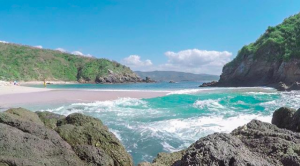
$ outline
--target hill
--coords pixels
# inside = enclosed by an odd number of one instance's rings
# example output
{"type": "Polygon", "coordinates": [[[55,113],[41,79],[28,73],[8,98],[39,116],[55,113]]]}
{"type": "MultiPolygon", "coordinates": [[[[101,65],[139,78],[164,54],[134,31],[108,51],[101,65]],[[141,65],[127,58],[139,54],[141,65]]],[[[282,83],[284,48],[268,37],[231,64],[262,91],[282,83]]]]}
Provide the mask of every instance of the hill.
{"type": "Polygon", "coordinates": [[[116,62],[105,59],[101,59],[79,56],[54,50],[44,49],[21,45],[6,43],[0,43],[0,80],[5,80],[10,81],[14,80],[29,81],[47,80],[74,81],[78,81],[84,83],[112,83],[135,82],[141,82],[142,80],[129,68],[116,62]]]}
{"type": "Polygon", "coordinates": [[[234,60],[224,66],[223,71],[217,86],[273,86],[281,82],[289,85],[300,80],[300,14],[296,14],[286,19],[280,24],[274,27],[268,27],[264,34],[255,41],[255,42],[245,46],[238,52],[238,54],[234,60]]]}
{"type": "Polygon", "coordinates": [[[157,81],[196,81],[209,81],[218,80],[219,78],[219,76],[204,74],[195,74],[182,72],[170,71],[155,71],[147,72],[135,71],[141,78],[148,77],[157,81]]]}

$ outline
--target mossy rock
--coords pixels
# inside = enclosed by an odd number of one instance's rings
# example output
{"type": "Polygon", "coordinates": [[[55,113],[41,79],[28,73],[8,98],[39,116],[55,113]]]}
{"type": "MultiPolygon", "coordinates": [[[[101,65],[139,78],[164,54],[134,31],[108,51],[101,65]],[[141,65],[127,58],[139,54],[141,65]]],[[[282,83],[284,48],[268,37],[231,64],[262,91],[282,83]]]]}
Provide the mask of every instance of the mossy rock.
{"type": "Polygon", "coordinates": [[[72,114],[68,116],[64,119],[59,121],[56,130],[64,140],[66,140],[74,149],[77,154],[79,154],[78,149],[74,148],[80,145],[87,145],[98,148],[102,150],[109,156],[113,159],[115,166],[129,166],[133,165],[131,157],[127,152],[119,140],[110,132],[108,130],[99,119],[94,118],[81,114],[75,113],[77,114],[72,114]]]}
{"type": "Polygon", "coordinates": [[[57,127],[57,123],[60,119],[61,120],[65,118],[65,116],[57,114],[51,112],[45,111],[41,112],[40,111],[36,112],[36,113],[44,124],[45,126],[51,129],[55,129],[57,127]]]}
{"type": "Polygon", "coordinates": [[[158,154],[156,158],[154,159],[152,163],[146,162],[139,163],[138,166],[175,166],[180,165],[180,161],[182,157],[185,153],[185,150],[180,151],[171,153],[167,153],[163,152],[158,154]]]}
{"type": "Polygon", "coordinates": [[[0,114],[0,162],[3,166],[10,165],[8,166],[29,165],[35,166],[44,165],[50,165],[57,166],[62,165],[71,166],[82,166],[87,165],[75,153],[70,145],[60,137],[58,133],[53,130],[51,130],[44,126],[43,122],[39,120],[37,114],[24,109],[18,108],[20,109],[11,109],[7,111],[0,114]]]}
{"type": "Polygon", "coordinates": [[[5,114],[9,115],[9,116],[20,120],[32,122],[40,125],[44,125],[44,123],[42,122],[37,114],[33,112],[23,108],[12,108],[4,112],[5,114]]]}
{"type": "Polygon", "coordinates": [[[9,164],[2,162],[0,162],[0,166],[11,166],[9,164]]]}

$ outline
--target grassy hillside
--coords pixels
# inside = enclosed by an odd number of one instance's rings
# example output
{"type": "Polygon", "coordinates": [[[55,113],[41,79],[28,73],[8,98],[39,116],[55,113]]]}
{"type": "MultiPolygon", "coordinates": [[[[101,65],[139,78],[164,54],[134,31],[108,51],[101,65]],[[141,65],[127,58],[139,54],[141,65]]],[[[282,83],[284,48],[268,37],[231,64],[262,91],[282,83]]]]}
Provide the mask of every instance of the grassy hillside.
{"type": "Polygon", "coordinates": [[[136,72],[141,78],[149,77],[154,80],[159,81],[172,81],[170,80],[177,81],[209,81],[218,80],[219,78],[219,76],[204,74],[195,74],[182,72],[170,71],[156,71],[146,72],[136,71],[136,72]]]}
{"type": "Polygon", "coordinates": [[[280,60],[287,61],[293,58],[300,59],[300,13],[290,17],[286,19],[280,24],[274,27],[270,26],[262,36],[255,42],[245,46],[240,50],[236,58],[231,62],[226,65],[227,66],[238,64],[241,60],[245,58],[246,56],[253,55],[255,59],[260,59],[270,61],[276,61],[280,60]]]}
{"type": "Polygon", "coordinates": [[[48,80],[54,80],[73,81],[82,80],[86,81],[93,82],[99,77],[102,77],[108,75],[110,70],[116,74],[120,74],[121,75],[125,74],[132,75],[134,74],[129,68],[118,63],[110,61],[106,59],[100,59],[78,56],[58,51],[44,49],[40,49],[32,47],[14,44],[0,43],[0,80],[21,80],[25,81],[42,80],[45,78],[48,80]]]}

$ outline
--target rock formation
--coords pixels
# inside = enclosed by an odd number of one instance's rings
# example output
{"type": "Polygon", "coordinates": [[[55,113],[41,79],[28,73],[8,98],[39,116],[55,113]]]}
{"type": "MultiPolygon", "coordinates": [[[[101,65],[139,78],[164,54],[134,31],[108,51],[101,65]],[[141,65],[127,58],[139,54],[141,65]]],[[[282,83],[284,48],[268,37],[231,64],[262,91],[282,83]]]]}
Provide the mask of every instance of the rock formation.
{"type": "Polygon", "coordinates": [[[300,47],[298,43],[300,42],[300,14],[297,14],[286,19],[280,24],[274,27],[268,27],[264,34],[258,38],[255,42],[245,46],[240,50],[234,60],[233,60],[224,66],[220,79],[214,86],[225,87],[238,87],[261,86],[268,86],[277,88],[280,90],[300,90],[300,58],[299,53],[300,47]],[[280,81],[281,85],[277,86],[280,81]]]}
{"type": "Polygon", "coordinates": [[[29,165],[36,166],[44,165],[59,166],[63,165],[70,166],[83,166],[87,165],[92,166],[130,166],[134,165],[130,156],[117,138],[104,126],[100,120],[79,114],[72,114],[66,117],[47,112],[40,112],[36,113],[20,108],[16,109],[10,109],[0,114],[0,165],[7,166],[29,165]]]}

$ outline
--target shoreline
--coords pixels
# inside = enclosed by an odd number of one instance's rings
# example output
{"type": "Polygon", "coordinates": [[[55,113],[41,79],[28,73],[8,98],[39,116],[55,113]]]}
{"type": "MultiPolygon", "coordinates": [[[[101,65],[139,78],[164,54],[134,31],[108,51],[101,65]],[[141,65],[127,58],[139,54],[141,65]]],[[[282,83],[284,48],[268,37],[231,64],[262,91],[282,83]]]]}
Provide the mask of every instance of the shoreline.
{"type": "Polygon", "coordinates": [[[73,103],[79,103],[77,102],[87,103],[99,101],[116,100],[120,98],[135,98],[139,99],[144,98],[151,98],[164,96],[168,94],[168,92],[143,91],[127,90],[129,91],[117,91],[103,90],[99,91],[95,90],[75,90],[69,89],[71,90],[63,89],[48,89],[20,86],[14,86],[0,86],[0,107],[6,108],[15,107],[20,107],[28,105],[58,104],[73,103]]]}

